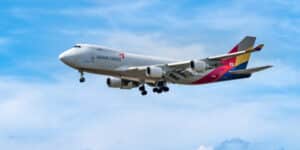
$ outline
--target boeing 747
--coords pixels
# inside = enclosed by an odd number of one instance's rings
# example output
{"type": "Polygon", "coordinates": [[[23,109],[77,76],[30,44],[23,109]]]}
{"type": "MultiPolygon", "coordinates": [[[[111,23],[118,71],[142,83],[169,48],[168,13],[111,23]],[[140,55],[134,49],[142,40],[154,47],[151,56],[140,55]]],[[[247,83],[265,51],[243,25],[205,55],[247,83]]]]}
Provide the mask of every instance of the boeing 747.
{"type": "Polygon", "coordinates": [[[159,93],[168,92],[169,90],[168,84],[171,83],[176,84],[195,85],[240,79],[246,78],[250,77],[253,73],[272,67],[269,65],[251,68],[247,68],[247,66],[251,53],[259,51],[263,48],[263,44],[254,47],[256,37],[246,36],[241,42],[234,47],[226,54],[209,57],[206,58],[180,61],[176,60],[159,58],[134,54],[90,44],[77,44],[59,55],[60,60],[67,65],[80,72],[80,83],[85,82],[84,73],[91,73],[109,76],[106,82],[109,88],[129,89],[138,88],[142,95],[147,95],[147,91],[145,85],[151,86],[154,93],[159,93]]]}

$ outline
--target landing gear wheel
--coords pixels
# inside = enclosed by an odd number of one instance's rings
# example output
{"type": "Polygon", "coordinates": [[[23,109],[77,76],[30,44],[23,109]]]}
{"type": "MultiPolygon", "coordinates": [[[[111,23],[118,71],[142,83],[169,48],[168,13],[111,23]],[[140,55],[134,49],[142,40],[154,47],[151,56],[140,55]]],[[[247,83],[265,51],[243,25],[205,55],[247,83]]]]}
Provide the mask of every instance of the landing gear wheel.
{"type": "Polygon", "coordinates": [[[161,89],[165,92],[168,92],[169,91],[169,87],[164,87],[161,89]]]}
{"type": "Polygon", "coordinates": [[[147,91],[143,91],[140,93],[144,96],[147,95],[147,91]]]}
{"type": "Polygon", "coordinates": [[[144,96],[148,94],[147,93],[145,86],[146,85],[143,85],[139,87],[139,91],[142,93],[140,94],[144,96]]]}
{"type": "Polygon", "coordinates": [[[145,86],[144,85],[140,87],[139,88],[140,91],[145,91],[145,86]]]}
{"type": "Polygon", "coordinates": [[[158,90],[158,88],[153,88],[153,92],[156,93],[158,90]]]}
{"type": "Polygon", "coordinates": [[[83,77],[81,77],[79,81],[81,82],[79,83],[81,83],[85,82],[85,78],[83,77]]]}
{"type": "Polygon", "coordinates": [[[163,92],[163,90],[161,88],[157,90],[158,95],[159,94],[163,92]]]}
{"type": "Polygon", "coordinates": [[[80,72],[80,80],[79,78],[80,83],[81,83],[85,82],[84,73],[82,71],[78,71],[80,72]]]}

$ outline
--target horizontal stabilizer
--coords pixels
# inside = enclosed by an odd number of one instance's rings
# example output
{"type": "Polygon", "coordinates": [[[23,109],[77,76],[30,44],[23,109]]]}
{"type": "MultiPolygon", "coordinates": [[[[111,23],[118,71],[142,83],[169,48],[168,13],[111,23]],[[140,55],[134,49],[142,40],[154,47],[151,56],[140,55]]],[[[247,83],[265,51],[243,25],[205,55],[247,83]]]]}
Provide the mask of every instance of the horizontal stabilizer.
{"type": "Polygon", "coordinates": [[[274,66],[268,65],[266,66],[258,67],[246,69],[240,70],[231,71],[228,73],[235,74],[250,74],[264,70],[270,68],[274,66]]]}
{"type": "Polygon", "coordinates": [[[231,53],[222,55],[214,56],[206,58],[209,60],[216,60],[227,59],[242,55],[249,53],[256,52],[256,51],[260,51],[264,46],[265,45],[261,44],[259,45],[254,48],[250,48],[236,52],[231,53]]]}

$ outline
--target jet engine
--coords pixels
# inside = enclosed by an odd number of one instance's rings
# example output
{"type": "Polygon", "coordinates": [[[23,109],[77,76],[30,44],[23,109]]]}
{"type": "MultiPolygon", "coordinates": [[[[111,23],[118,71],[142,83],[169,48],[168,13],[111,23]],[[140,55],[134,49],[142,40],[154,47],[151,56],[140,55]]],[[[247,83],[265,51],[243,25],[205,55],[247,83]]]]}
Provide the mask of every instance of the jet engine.
{"type": "Polygon", "coordinates": [[[151,66],[146,68],[146,72],[145,73],[147,77],[156,78],[162,78],[164,74],[164,72],[162,68],[154,66],[151,66]]]}
{"type": "Polygon", "coordinates": [[[122,79],[118,78],[107,78],[107,81],[106,82],[108,87],[113,88],[127,89],[131,89],[137,87],[139,84],[136,82],[122,79]]]}
{"type": "Polygon", "coordinates": [[[209,66],[206,62],[199,60],[192,60],[190,63],[190,65],[191,69],[197,72],[202,72],[206,71],[209,67],[209,66]]]}

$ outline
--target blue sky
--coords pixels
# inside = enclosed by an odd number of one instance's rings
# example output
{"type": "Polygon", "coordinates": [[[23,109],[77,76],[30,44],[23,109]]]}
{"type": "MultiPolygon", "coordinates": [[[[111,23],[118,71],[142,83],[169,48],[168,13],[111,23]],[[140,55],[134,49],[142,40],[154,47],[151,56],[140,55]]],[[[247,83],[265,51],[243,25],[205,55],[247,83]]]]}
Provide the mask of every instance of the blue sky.
{"type": "Polygon", "coordinates": [[[61,149],[92,150],[105,149],[109,150],[126,149],[222,150],[233,149],[299,149],[300,129],[300,97],[299,93],[300,75],[299,63],[300,21],[300,6],[298,0],[226,1],[208,1],[184,0],[180,1],[138,0],[123,1],[85,0],[70,1],[62,0],[46,0],[42,1],[32,0],[23,1],[13,0],[1,0],[0,5],[0,60],[0,146],[4,149],[61,149]],[[66,49],[77,43],[91,43],[143,54],[185,59],[201,58],[226,52],[246,35],[257,36],[257,42],[267,45],[262,52],[253,54],[250,66],[273,64],[275,68],[256,74],[250,79],[199,86],[182,86],[172,85],[170,93],[162,95],[151,94],[142,98],[137,90],[123,91],[107,88],[105,84],[105,76],[87,75],[87,84],[78,84],[78,73],[59,62],[57,56],[66,49]]]}

